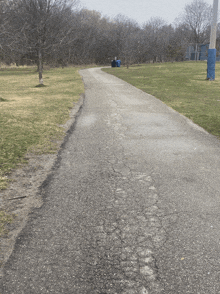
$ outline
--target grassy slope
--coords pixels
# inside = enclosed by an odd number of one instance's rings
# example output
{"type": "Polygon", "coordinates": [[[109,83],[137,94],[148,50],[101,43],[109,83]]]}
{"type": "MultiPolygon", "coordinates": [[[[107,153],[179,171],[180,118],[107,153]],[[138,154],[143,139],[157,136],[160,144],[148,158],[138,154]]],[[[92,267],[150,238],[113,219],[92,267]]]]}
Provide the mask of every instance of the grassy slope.
{"type": "Polygon", "coordinates": [[[57,139],[61,139],[64,135],[64,130],[58,126],[64,123],[69,119],[69,111],[73,106],[73,102],[77,102],[81,94],[84,90],[82,81],[77,68],[53,69],[44,72],[44,81],[45,87],[36,87],[38,81],[38,77],[35,68],[25,67],[23,68],[10,68],[0,70],[0,164],[0,189],[5,188],[7,181],[5,177],[9,171],[20,163],[24,162],[24,156],[27,152],[40,153],[52,153],[57,151],[57,139]]]}
{"type": "MultiPolygon", "coordinates": [[[[84,90],[82,79],[78,73],[78,68],[53,69],[44,72],[44,79],[45,87],[36,87],[38,80],[36,69],[27,67],[21,68],[12,68],[0,69],[0,165],[0,190],[7,187],[7,173],[21,163],[25,162],[24,157],[27,152],[38,153],[52,153],[57,152],[57,140],[61,139],[65,134],[63,129],[59,125],[65,123],[69,118],[69,110],[73,107],[73,103],[78,101],[80,95],[84,90]]],[[[6,225],[12,222],[14,217],[1,209],[0,214],[0,237],[6,233],[6,225]]]]}
{"type": "Polygon", "coordinates": [[[104,69],[104,71],[113,74],[140,89],[148,93],[153,95],[171,107],[189,118],[212,134],[220,137],[220,63],[216,63],[216,80],[211,82],[206,80],[206,76],[207,62],[182,62],[180,63],[149,64],[138,66],[133,66],[128,69],[124,68],[118,68],[104,69]]]}

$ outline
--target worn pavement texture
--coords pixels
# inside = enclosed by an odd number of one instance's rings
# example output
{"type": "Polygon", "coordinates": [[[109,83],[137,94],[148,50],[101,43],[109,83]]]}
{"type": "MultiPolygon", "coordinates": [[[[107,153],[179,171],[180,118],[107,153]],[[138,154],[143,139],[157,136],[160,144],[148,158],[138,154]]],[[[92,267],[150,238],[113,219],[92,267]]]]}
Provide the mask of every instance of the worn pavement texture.
{"type": "Polygon", "coordinates": [[[169,108],[157,99],[139,90],[117,78],[103,72],[98,68],[81,70],[86,90],[84,103],[80,114],[58,156],[57,161],[50,176],[41,188],[44,204],[32,213],[26,226],[18,238],[13,252],[5,267],[0,289],[0,294],[42,294],[46,293],[85,294],[184,294],[188,293],[203,294],[220,293],[220,183],[219,179],[220,165],[220,141],[195,125],[189,120],[169,108]]]}

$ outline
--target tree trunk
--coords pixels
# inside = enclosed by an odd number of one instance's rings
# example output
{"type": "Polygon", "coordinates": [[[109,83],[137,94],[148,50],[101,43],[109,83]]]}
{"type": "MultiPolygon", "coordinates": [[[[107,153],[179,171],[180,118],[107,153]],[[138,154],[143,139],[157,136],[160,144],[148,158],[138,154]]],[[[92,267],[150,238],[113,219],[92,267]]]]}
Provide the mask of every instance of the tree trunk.
{"type": "Polygon", "coordinates": [[[71,48],[69,48],[68,62],[69,65],[71,62],[71,48]]]}
{"type": "Polygon", "coordinates": [[[38,62],[39,66],[39,84],[43,84],[43,78],[42,77],[43,69],[42,54],[41,49],[40,47],[38,56],[39,60],[39,64],[38,62]]]}

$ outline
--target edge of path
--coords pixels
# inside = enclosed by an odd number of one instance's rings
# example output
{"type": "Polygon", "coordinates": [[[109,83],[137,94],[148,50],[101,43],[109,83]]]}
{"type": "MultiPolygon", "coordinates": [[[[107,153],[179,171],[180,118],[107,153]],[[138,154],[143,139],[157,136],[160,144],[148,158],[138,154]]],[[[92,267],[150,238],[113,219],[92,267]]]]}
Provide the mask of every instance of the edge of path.
{"type": "MultiPolygon", "coordinates": [[[[131,86],[136,88],[137,89],[141,92],[150,96],[156,99],[162,103],[172,112],[177,114],[184,119],[187,123],[189,125],[193,128],[208,135],[210,135],[214,137],[215,138],[220,139],[217,136],[213,135],[207,131],[202,127],[195,123],[191,119],[180,113],[176,110],[172,108],[172,107],[168,105],[160,99],[153,95],[148,93],[141,89],[136,87],[130,83],[126,81],[121,78],[120,78],[115,75],[114,74],[103,71],[105,73],[111,75],[116,78],[121,80],[131,86]]],[[[102,69],[103,68],[112,68],[110,67],[100,67],[101,71],[102,69]]]]}
{"type": "Polygon", "coordinates": [[[73,130],[84,103],[85,95],[86,94],[82,93],[77,103],[74,103],[69,115],[70,119],[63,125],[59,126],[65,129],[65,134],[62,140],[58,141],[58,151],[54,154],[45,154],[39,155],[27,154],[28,163],[22,167],[15,170],[10,174],[9,179],[13,180],[6,190],[0,191],[0,204],[2,209],[7,211],[15,217],[12,223],[7,226],[7,233],[0,238],[0,277],[3,277],[3,268],[13,251],[16,240],[27,223],[29,214],[36,208],[40,208],[43,204],[43,200],[41,197],[41,191],[47,184],[51,177],[53,172],[60,160],[60,154],[73,130]]]}

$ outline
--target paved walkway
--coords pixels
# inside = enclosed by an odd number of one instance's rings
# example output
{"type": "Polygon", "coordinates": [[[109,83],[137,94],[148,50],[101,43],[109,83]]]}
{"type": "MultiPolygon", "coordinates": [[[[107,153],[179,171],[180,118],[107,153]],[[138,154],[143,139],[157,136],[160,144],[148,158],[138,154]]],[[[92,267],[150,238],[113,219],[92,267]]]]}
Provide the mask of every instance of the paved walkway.
{"type": "Polygon", "coordinates": [[[5,273],[0,290],[0,294],[42,294],[46,293],[85,294],[152,294],[156,293],[171,294],[203,294],[220,293],[220,183],[219,179],[220,163],[220,141],[166,106],[162,102],[122,81],[95,68],[81,71],[86,86],[86,97],[82,111],[64,147],[58,156],[58,160],[50,178],[43,188],[44,205],[30,216],[30,220],[17,241],[14,252],[5,267],[5,273]]]}

